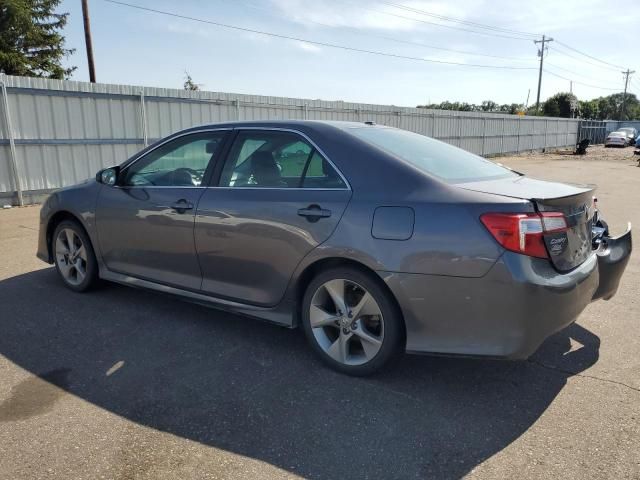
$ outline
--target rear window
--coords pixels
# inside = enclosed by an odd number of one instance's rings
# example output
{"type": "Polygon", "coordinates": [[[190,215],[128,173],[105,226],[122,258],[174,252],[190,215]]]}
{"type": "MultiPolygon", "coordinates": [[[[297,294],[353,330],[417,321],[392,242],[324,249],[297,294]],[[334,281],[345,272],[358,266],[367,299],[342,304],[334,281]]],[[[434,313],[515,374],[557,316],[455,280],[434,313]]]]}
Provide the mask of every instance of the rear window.
{"type": "Polygon", "coordinates": [[[450,183],[456,183],[514,176],[519,176],[510,170],[469,152],[428,137],[400,129],[363,127],[351,129],[350,133],[363,140],[413,165],[423,171],[450,183]]]}

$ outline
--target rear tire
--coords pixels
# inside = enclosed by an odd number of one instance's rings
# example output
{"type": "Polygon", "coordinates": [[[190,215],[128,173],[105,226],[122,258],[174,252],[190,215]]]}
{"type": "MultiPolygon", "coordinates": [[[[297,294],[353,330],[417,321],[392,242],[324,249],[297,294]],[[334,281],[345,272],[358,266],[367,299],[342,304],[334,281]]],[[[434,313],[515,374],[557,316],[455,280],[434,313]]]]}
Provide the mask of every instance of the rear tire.
{"type": "Polygon", "coordinates": [[[57,271],[66,286],[76,292],[84,292],[94,287],[98,281],[98,265],[90,239],[78,222],[71,220],[64,220],[57,225],[53,234],[51,246],[57,271]]]}
{"type": "Polygon", "coordinates": [[[372,374],[387,366],[405,350],[405,331],[402,316],[394,300],[380,279],[368,273],[352,267],[338,267],[321,272],[308,285],[302,301],[302,322],[305,334],[313,350],[325,364],[338,371],[352,376],[364,376],[372,374]]]}

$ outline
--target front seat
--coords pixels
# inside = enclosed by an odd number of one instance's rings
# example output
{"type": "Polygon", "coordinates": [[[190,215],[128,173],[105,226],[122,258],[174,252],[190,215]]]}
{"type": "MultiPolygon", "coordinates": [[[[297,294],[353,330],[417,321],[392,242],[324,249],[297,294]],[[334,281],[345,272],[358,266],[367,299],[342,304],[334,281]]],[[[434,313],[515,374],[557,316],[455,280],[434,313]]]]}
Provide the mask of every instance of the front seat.
{"type": "Polygon", "coordinates": [[[256,151],[251,158],[251,174],[255,183],[259,186],[275,187],[282,186],[283,184],[280,170],[271,153],[267,151],[256,151]]]}

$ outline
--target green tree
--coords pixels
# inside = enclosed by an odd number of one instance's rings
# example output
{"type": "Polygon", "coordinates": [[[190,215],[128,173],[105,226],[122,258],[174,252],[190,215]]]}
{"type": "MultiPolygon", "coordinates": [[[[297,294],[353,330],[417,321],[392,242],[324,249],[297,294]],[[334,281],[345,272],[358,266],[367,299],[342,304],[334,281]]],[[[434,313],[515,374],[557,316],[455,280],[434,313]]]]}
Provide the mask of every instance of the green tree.
{"type": "Polygon", "coordinates": [[[503,113],[513,114],[517,114],[519,112],[524,111],[524,106],[525,105],[521,104],[511,103],[513,104],[504,104],[499,106],[498,110],[503,113]]]}
{"type": "Polygon", "coordinates": [[[551,97],[544,102],[542,110],[545,116],[555,117],[570,118],[572,115],[572,103],[577,109],[578,103],[578,99],[574,94],[566,92],[561,92],[551,97]]]}
{"type": "Polygon", "coordinates": [[[594,100],[583,101],[579,101],[579,114],[581,118],[588,119],[595,119],[599,118],[599,108],[597,100],[593,99],[594,100]]]}
{"type": "Polygon", "coordinates": [[[479,108],[481,111],[488,112],[496,111],[498,108],[498,104],[495,102],[490,100],[487,100],[483,101],[479,108]]]}
{"type": "Polygon", "coordinates": [[[65,37],[60,33],[67,23],[68,13],[54,13],[61,0],[0,0],[0,70],[4,70],[5,74],[60,79],[68,78],[76,67],[64,68],[61,61],[75,51],[65,48],[65,37]]]}

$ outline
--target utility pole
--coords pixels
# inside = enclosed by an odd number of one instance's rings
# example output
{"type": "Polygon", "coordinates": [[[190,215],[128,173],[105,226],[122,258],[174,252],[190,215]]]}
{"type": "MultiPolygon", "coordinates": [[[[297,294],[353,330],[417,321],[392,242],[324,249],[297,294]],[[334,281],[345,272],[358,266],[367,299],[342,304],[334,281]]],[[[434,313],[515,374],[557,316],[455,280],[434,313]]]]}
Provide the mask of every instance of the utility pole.
{"type": "Polygon", "coordinates": [[[538,86],[536,104],[536,114],[539,110],[540,96],[541,90],[541,86],[543,66],[543,62],[545,51],[545,43],[553,41],[553,38],[546,38],[544,34],[541,40],[535,40],[534,43],[535,44],[541,43],[541,47],[538,52],[538,56],[540,57],[539,76],[538,81],[538,86]]]}
{"type": "Polygon", "coordinates": [[[625,109],[626,99],[627,90],[628,86],[628,82],[630,77],[635,71],[630,71],[628,68],[626,72],[622,72],[625,77],[625,83],[623,96],[619,120],[624,120],[625,109]]]}
{"type": "Polygon", "coordinates": [[[94,63],[91,33],[88,6],[88,0],[81,0],[82,2],[83,19],[84,25],[85,40],[89,72],[90,82],[95,84],[96,80],[95,69],[94,63]]]}

